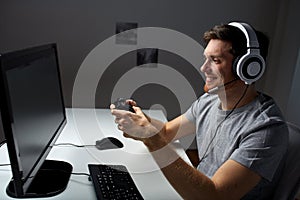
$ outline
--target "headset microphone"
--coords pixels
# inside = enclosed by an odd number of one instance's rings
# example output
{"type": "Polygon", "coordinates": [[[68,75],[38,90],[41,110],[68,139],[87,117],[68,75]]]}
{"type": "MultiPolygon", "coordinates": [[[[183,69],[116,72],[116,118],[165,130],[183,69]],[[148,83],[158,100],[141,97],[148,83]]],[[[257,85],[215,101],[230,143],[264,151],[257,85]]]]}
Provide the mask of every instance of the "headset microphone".
{"type": "Polygon", "coordinates": [[[215,87],[211,89],[208,89],[206,85],[204,87],[204,91],[209,94],[214,94],[219,90],[225,87],[225,86],[230,84],[236,81],[237,80],[239,79],[237,78],[234,79],[230,81],[225,83],[225,84],[218,86],[215,87]]]}

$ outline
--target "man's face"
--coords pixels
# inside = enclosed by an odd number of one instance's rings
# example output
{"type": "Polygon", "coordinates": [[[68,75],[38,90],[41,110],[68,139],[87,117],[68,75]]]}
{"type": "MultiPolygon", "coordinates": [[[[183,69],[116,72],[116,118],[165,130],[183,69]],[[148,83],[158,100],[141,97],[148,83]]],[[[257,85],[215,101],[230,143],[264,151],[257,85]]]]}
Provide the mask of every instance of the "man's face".
{"type": "Polygon", "coordinates": [[[207,90],[220,86],[224,85],[223,84],[233,80],[235,77],[232,71],[233,56],[230,52],[231,47],[231,43],[229,42],[224,41],[216,39],[211,39],[213,40],[210,40],[207,46],[204,51],[205,61],[201,67],[200,69],[204,74],[206,78],[205,80],[206,84],[207,90]]]}

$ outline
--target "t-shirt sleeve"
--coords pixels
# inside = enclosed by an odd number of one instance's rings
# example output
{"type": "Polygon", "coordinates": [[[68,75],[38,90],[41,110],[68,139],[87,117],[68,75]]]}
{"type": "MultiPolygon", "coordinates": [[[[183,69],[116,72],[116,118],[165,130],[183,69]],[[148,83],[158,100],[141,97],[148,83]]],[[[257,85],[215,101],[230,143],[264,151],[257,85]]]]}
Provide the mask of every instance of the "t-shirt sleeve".
{"type": "Polygon", "coordinates": [[[212,107],[212,104],[218,103],[218,101],[214,100],[218,98],[217,95],[210,95],[206,93],[201,96],[195,101],[194,101],[190,107],[184,114],[185,117],[190,121],[194,123],[198,123],[202,122],[205,117],[211,112],[210,108],[212,107]]]}
{"type": "Polygon", "coordinates": [[[256,130],[251,130],[242,138],[239,146],[233,153],[230,158],[254,171],[264,178],[270,181],[272,180],[275,173],[281,160],[285,154],[287,150],[288,136],[288,131],[287,127],[285,123],[281,122],[281,123],[270,124],[266,124],[261,127],[257,127],[256,130]]]}
{"type": "Polygon", "coordinates": [[[195,108],[197,105],[197,101],[195,101],[184,114],[185,117],[190,121],[194,123],[196,122],[196,116],[197,116],[195,112],[196,112],[196,108],[195,108]]]}

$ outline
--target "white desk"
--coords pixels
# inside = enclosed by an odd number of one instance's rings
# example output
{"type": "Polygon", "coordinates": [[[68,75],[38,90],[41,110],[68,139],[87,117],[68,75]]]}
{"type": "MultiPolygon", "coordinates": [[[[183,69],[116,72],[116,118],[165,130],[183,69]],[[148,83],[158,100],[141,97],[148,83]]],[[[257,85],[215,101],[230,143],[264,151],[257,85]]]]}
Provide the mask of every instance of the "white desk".
{"type": "MultiPolygon", "coordinates": [[[[88,144],[95,144],[95,141],[103,137],[112,136],[116,137],[122,141],[124,145],[122,149],[117,149],[100,151],[93,147],[80,148],[71,146],[54,146],[49,155],[48,159],[62,160],[70,163],[73,167],[73,172],[88,173],[87,164],[92,163],[119,164],[125,165],[129,171],[144,199],[182,199],[168,182],[160,170],[144,145],[140,142],[129,139],[123,137],[121,132],[116,127],[113,117],[108,109],[66,109],[68,123],[55,144],[61,143],[88,144]]],[[[47,199],[96,199],[93,186],[86,176],[72,175],[65,191],[58,195],[47,199]]],[[[10,166],[0,167],[0,199],[13,199],[6,195],[6,188],[12,176],[10,166]]],[[[9,159],[6,144],[0,148],[0,164],[9,163],[9,159]]],[[[146,113],[158,119],[165,120],[164,114],[160,111],[151,111],[146,113]]],[[[180,156],[189,163],[189,160],[178,142],[174,144],[180,156]]]]}

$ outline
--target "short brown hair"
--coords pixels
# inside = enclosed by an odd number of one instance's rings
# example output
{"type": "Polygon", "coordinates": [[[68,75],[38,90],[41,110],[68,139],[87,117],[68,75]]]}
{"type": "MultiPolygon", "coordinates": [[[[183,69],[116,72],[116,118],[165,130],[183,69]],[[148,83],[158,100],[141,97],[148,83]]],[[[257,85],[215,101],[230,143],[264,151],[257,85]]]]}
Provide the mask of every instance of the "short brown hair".
{"type": "MultiPolygon", "coordinates": [[[[211,30],[205,32],[203,36],[204,41],[207,45],[210,40],[213,39],[218,39],[230,42],[232,44],[232,48],[230,52],[234,55],[235,58],[242,55],[246,53],[247,49],[247,41],[246,37],[242,31],[238,28],[227,24],[222,24],[224,25],[218,25],[214,26],[211,30]]],[[[255,31],[257,36],[260,47],[260,53],[263,58],[266,59],[268,52],[269,39],[268,38],[264,33],[257,31],[255,31]]]]}

